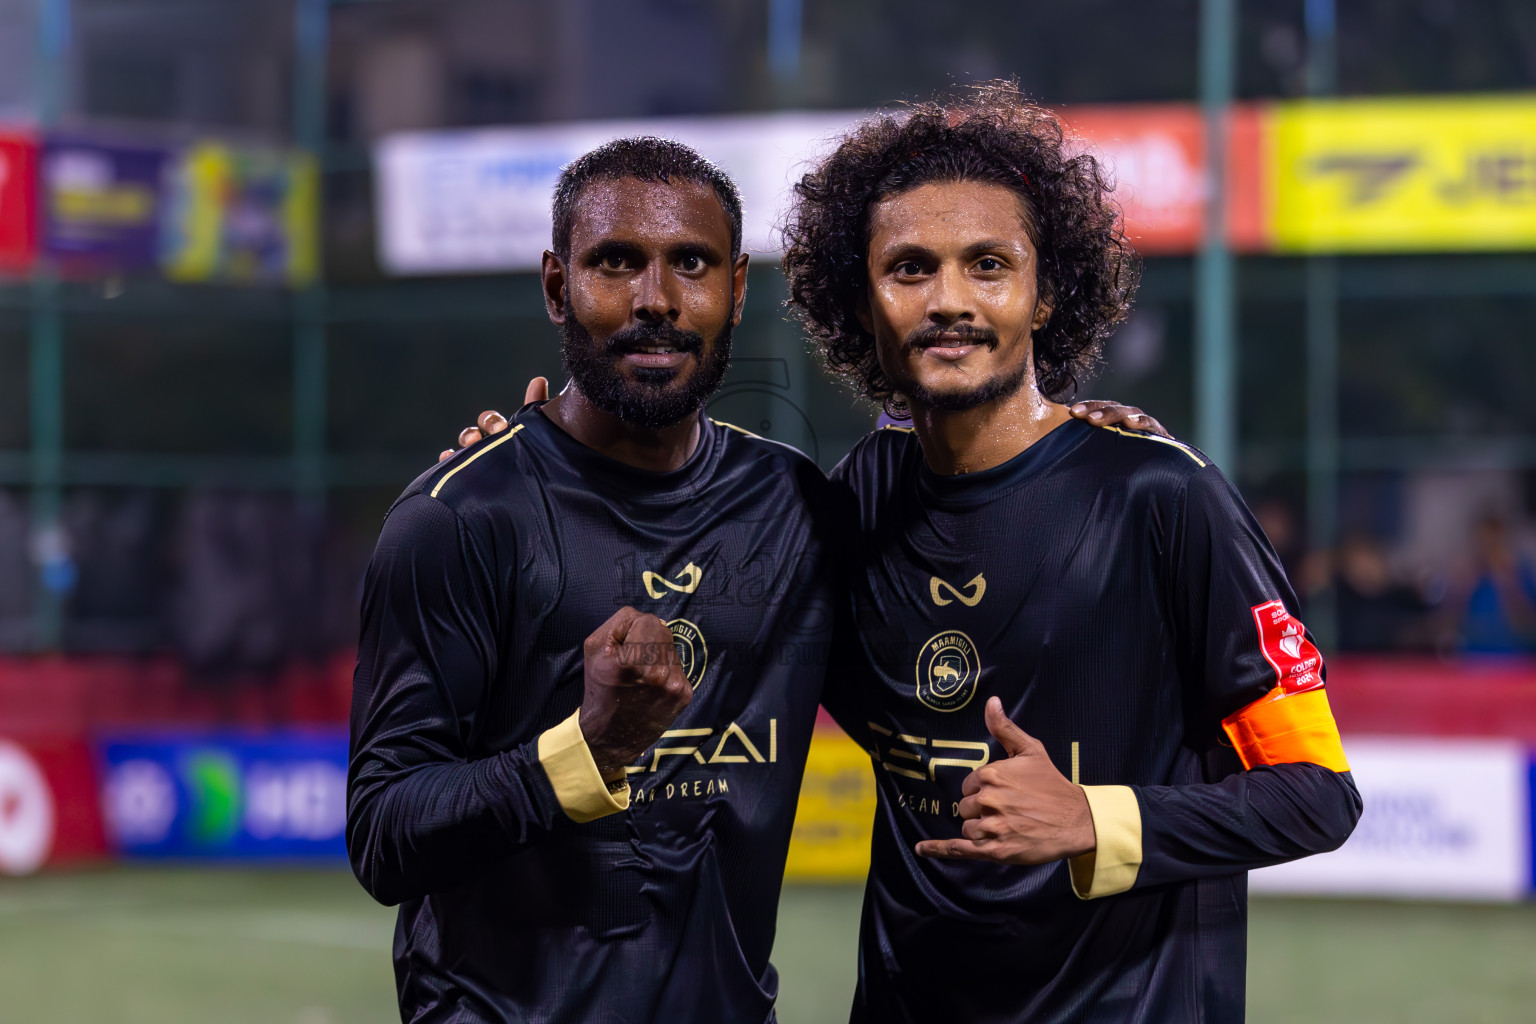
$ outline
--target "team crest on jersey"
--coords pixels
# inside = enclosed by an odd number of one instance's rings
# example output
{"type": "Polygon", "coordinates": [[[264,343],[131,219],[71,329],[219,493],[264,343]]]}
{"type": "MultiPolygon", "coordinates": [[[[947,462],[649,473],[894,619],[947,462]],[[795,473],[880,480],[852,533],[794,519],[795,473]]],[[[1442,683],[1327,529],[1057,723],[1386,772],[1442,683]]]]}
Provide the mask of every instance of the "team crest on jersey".
{"type": "Polygon", "coordinates": [[[959,710],[969,703],[978,688],[981,666],[973,643],[965,633],[953,629],[937,634],[925,642],[919,654],[916,667],[917,695],[920,702],[935,710],[947,712],[959,710]]]}
{"type": "Polygon", "coordinates": [[[681,666],[685,675],[694,689],[698,688],[707,667],[708,653],[706,642],[699,627],[690,620],[678,618],[666,622],[671,631],[681,666]]]}

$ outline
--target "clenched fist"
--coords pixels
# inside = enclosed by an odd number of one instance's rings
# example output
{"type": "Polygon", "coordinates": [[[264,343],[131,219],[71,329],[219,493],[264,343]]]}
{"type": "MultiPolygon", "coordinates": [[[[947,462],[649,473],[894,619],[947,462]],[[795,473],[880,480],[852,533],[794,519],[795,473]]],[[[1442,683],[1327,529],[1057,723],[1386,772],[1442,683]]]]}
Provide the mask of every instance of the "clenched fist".
{"type": "Polygon", "coordinates": [[[624,769],[660,738],[690,701],[693,692],[680,664],[671,630],[661,619],[627,606],[619,610],[584,642],[584,693],[579,720],[581,731],[599,771],[608,782],[623,779],[624,769]]]}
{"type": "Polygon", "coordinates": [[[1017,865],[1039,865],[1087,853],[1097,848],[1093,818],[1084,791],[1063,776],[1052,763],[1042,744],[1008,719],[998,698],[990,697],[985,708],[985,724],[1009,756],[974,771],[963,781],[959,813],[964,820],[961,839],[921,841],[915,848],[920,856],[978,859],[1017,865]]]}

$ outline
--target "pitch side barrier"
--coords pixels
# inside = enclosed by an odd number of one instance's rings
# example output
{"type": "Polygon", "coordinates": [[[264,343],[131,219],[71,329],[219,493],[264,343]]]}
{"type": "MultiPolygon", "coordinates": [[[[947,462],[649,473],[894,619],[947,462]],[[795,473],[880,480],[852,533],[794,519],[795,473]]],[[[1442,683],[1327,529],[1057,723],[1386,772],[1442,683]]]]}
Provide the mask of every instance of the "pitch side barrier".
{"type": "MultiPolygon", "coordinates": [[[[0,659],[0,873],[14,875],[104,860],[273,863],[299,861],[343,866],[347,740],[344,720],[351,656],[265,684],[265,701],[227,694],[221,707],[171,666],[127,659],[0,659]],[[274,706],[291,720],[271,717],[274,706]]],[[[1266,893],[1501,901],[1532,899],[1536,884],[1533,793],[1536,789],[1536,660],[1442,661],[1416,658],[1335,657],[1327,686],[1366,809],[1353,836],[1335,853],[1251,873],[1253,891],[1266,893]]],[[[858,883],[867,871],[878,765],[823,714],[810,750],[787,869],[792,882],[858,883]]],[[[827,652],[792,643],[732,652],[744,657],[823,659],[827,652]]],[[[941,815],[954,810],[936,798],[930,811],[941,815]]]]}

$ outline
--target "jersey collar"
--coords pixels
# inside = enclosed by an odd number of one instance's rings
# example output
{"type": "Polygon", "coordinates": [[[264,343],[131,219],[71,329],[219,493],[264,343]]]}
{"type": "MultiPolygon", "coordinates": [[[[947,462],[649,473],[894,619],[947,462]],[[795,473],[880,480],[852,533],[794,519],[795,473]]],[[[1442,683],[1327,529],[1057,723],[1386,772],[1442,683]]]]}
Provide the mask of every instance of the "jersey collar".
{"type": "Polygon", "coordinates": [[[713,470],[719,453],[719,427],[702,417],[698,444],[686,462],[675,471],[655,472],[628,465],[589,448],[555,425],[542,411],[542,403],[534,403],[518,411],[513,420],[525,426],[535,443],[556,454],[585,478],[611,486],[631,500],[663,499],[694,487],[713,470]]]}
{"type": "Polygon", "coordinates": [[[1081,420],[1073,419],[1057,426],[1032,445],[1003,464],[980,472],[955,475],[940,475],[931,470],[924,459],[918,458],[917,488],[926,502],[938,505],[976,505],[983,504],[1019,486],[1050,468],[1087,439],[1095,428],[1081,420]]]}

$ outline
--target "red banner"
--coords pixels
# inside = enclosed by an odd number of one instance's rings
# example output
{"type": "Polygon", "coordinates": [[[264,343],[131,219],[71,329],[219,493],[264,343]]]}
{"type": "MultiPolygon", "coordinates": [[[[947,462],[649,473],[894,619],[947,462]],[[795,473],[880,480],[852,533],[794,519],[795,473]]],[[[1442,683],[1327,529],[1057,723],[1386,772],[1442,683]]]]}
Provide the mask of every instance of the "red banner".
{"type": "Polygon", "coordinates": [[[23,272],[31,266],[37,247],[36,165],[38,148],[35,140],[24,135],[0,131],[0,272],[23,272]]]}
{"type": "MultiPolygon", "coordinates": [[[[1198,107],[1186,104],[1067,108],[1061,114],[1067,123],[1110,168],[1117,183],[1116,196],[1124,211],[1127,234],[1142,253],[1188,253],[1198,248],[1204,232],[1205,201],[1210,185],[1207,174],[1205,125],[1198,107]]],[[[1267,233],[1263,206],[1261,166],[1266,119],[1261,107],[1233,107],[1227,126],[1227,197],[1226,220],[1229,243],[1242,250],[1258,250],[1266,245],[1267,233]]]]}
{"type": "Polygon", "coordinates": [[[45,866],[104,857],[106,850],[95,766],[89,745],[81,738],[30,738],[24,741],[0,738],[0,875],[27,875],[45,866]]]}
{"type": "Polygon", "coordinates": [[[1226,224],[1229,244],[1235,249],[1245,252],[1262,252],[1274,249],[1274,199],[1265,168],[1273,161],[1274,139],[1273,108],[1256,105],[1240,105],[1232,108],[1228,119],[1227,190],[1226,224]]]}
{"type": "Polygon", "coordinates": [[[1351,736],[1364,735],[1508,738],[1536,747],[1536,659],[1525,657],[1468,658],[1453,662],[1418,656],[1339,655],[1329,659],[1327,691],[1347,746],[1351,736]]]}

